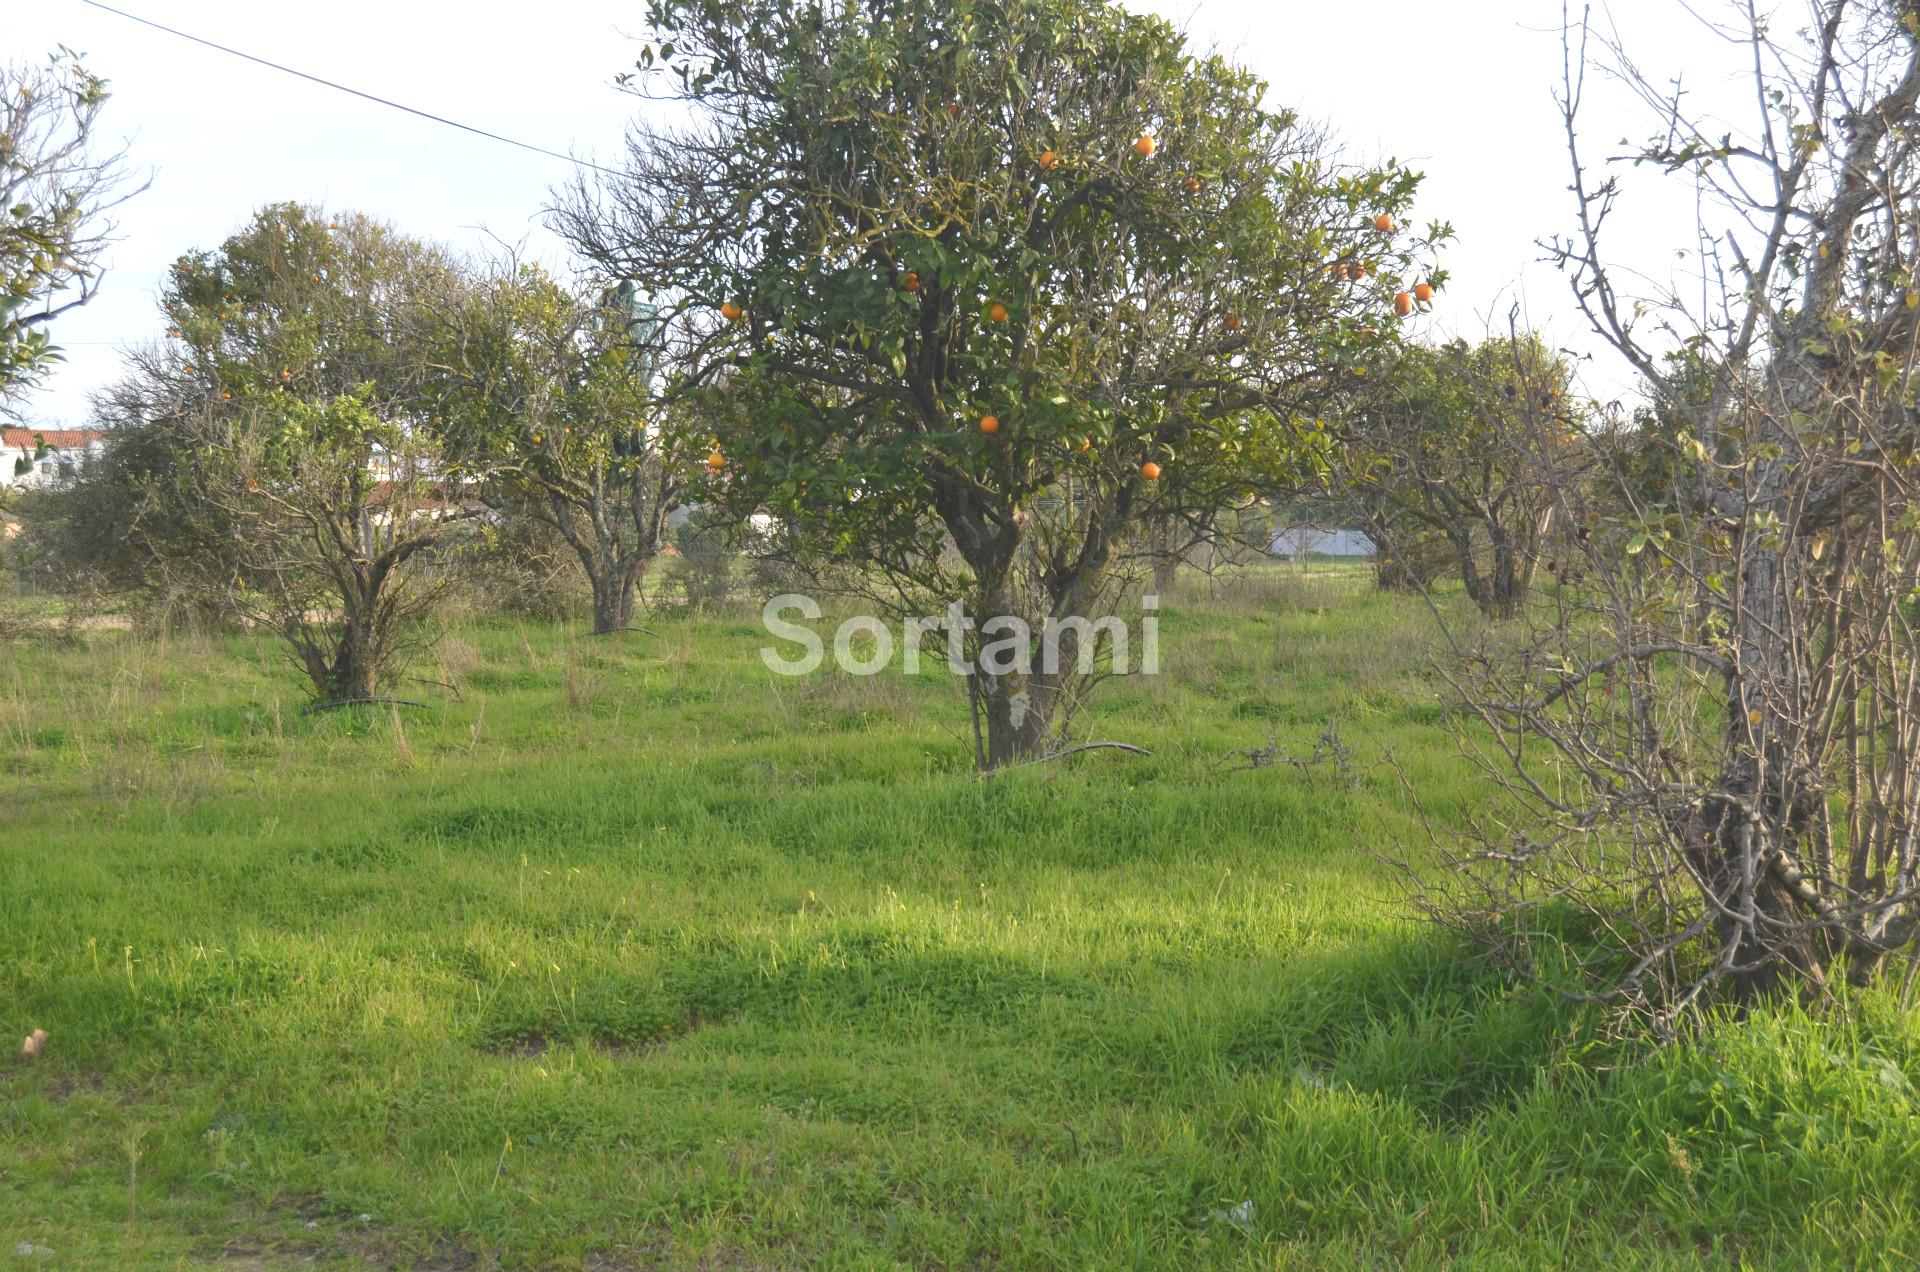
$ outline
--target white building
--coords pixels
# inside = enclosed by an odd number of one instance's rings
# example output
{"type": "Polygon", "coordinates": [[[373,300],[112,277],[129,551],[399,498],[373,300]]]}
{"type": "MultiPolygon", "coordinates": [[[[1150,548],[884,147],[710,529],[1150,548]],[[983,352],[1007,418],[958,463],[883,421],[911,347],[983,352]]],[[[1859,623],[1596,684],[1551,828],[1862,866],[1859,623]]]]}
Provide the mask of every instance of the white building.
{"type": "Polygon", "coordinates": [[[1274,531],[1269,547],[1270,554],[1298,560],[1311,556],[1344,559],[1373,557],[1377,551],[1376,545],[1361,531],[1349,529],[1323,529],[1311,527],[1292,527],[1274,531]]]}
{"type": "Polygon", "coordinates": [[[15,489],[46,488],[70,479],[82,464],[104,451],[107,433],[94,429],[46,429],[8,427],[0,430],[0,488],[15,489]]]}

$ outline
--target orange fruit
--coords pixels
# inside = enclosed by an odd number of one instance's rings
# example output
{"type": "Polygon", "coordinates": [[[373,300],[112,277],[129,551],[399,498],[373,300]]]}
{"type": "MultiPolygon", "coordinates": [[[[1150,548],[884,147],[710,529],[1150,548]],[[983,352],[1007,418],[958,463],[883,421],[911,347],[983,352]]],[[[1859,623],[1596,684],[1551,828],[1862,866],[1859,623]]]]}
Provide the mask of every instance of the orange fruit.
{"type": "Polygon", "coordinates": [[[721,310],[722,315],[728,322],[737,322],[741,320],[745,312],[742,306],[732,301],[723,303],[721,310]]]}
{"type": "Polygon", "coordinates": [[[1229,313],[1224,316],[1224,326],[1229,331],[1237,331],[1241,325],[1241,321],[1237,314],[1229,313]]]}
{"type": "Polygon", "coordinates": [[[1407,292],[1402,291],[1397,293],[1394,299],[1394,309],[1396,314],[1402,317],[1409,315],[1413,308],[1413,299],[1407,292]]]}
{"type": "Polygon", "coordinates": [[[1363,261],[1355,261],[1348,266],[1348,277],[1356,281],[1366,278],[1370,267],[1363,261]]]}
{"type": "Polygon", "coordinates": [[[921,289],[921,283],[919,275],[915,272],[908,272],[904,278],[904,289],[909,293],[918,293],[921,289]]]}
{"type": "Polygon", "coordinates": [[[983,416],[978,424],[982,433],[990,436],[996,433],[1000,427],[1000,423],[996,416],[989,414],[983,416]]]}
{"type": "Polygon", "coordinates": [[[1374,226],[1380,233],[1391,233],[1395,228],[1395,222],[1391,215],[1383,212],[1374,218],[1374,226]]]}
{"type": "Polygon", "coordinates": [[[1139,155],[1150,156],[1154,154],[1157,148],[1157,141],[1152,133],[1143,133],[1134,144],[1134,148],[1139,155]]]}
{"type": "Polygon", "coordinates": [[[1058,164],[1058,157],[1054,151],[1048,150],[1041,153],[1038,159],[1040,166],[1047,169],[1052,169],[1058,164]]]}
{"type": "Polygon", "coordinates": [[[710,470],[717,471],[725,466],[726,461],[722,453],[716,450],[708,455],[706,462],[707,466],[710,470]]]}
{"type": "Polygon", "coordinates": [[[1161,474],[1161,469],[1159,465],[1151,460],[1142,465],[1140,471],[1143,478],[1148,481],[1157,481],[1161,474]]]}
{"type": "Polygon", "coordinates": [[[1087,436],[1083,436],[1080,440],[1077,449],[1082,452],[1089,451],[1091,446],[1091,438],[1087,436]]]}
{"type": "Polygon", "coordinates": [[[1008,321],[1009,311],[1003,303],[995,302],[988,311],[988,318],[995,323],[1008,321]]]}
{"type": "Polygon", "coordinates": [[[1430,302],[1434,294],[1432,286],[1427,283],[1423,282],[1416,285],[1413,292],[1415,300],[1422,303],[1430,302]]]}

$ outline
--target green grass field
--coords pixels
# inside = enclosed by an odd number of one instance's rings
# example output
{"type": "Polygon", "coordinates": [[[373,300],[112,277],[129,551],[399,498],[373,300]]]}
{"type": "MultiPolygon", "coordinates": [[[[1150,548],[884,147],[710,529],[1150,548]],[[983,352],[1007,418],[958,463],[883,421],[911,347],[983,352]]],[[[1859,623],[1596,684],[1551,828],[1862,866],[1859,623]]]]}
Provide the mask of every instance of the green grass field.
{"type": "Polygon", "coordinates": [[[1407,915],[1381,856],[1424,849],[1384,754],[1389,747],[1443,825],[1484,796],[1448,738],[1423,609],[1324,574],[1190,594],[1163,618],[1164,676],[1107,683],[1083,732],[1151,746],[1153,758],[1094,753],[981,781],[970,772],[964,700],[947,676],[779,679],[764,670],[755,612],[649,619],[658,634],[596,640],[562,627],[493,619],[457,623],[419,671],[429,710],[300,716],[297,679],[267,640],[168,643],[97,631],[81,647],[15,650],[0,681],[0,1030],[51,1035],[37,1063],[0,1055],[0,1267],[355,1266],[637,1268],[1907,1267],[1920,1260],[1920,1026],[1889,991],[1859,995],[1816,1020],[1784,1008],[1722,1025],[1711,1042],[1650,1054],[1602,1044],[1598,1021],[1500,979],[1407,915]],[[1357,755],[1353,773],[1236,768],[1234,752],[1274,739],[1303,753],[1332,716],[1357,755]]]}

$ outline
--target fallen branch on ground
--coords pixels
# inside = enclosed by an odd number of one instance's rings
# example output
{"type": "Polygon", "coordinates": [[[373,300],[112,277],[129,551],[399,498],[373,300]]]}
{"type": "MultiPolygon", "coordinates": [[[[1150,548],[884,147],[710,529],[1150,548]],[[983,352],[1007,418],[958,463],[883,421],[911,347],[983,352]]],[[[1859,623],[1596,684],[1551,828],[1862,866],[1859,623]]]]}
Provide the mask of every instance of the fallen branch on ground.
{"type": "Polygon", "coordinates": [[[388,704],[406,706],[425,709],[429,704],[423,702],[389,697],[356,697],[311,704],[303,708],[301,714],[310,714],[352,705],[388,704]]]}
{"type": "Polygon", "coordinates": [[[1118,750],[1150,757],[1153,753],[1149,750],[1132,744],[1113,741],[1096,741],[1075,745],[1031,759],[993,769],[982,771],[978,776],[987,777],[1013,769],[1042,764],[1081,752],[1100,750],[1118,750]]]}

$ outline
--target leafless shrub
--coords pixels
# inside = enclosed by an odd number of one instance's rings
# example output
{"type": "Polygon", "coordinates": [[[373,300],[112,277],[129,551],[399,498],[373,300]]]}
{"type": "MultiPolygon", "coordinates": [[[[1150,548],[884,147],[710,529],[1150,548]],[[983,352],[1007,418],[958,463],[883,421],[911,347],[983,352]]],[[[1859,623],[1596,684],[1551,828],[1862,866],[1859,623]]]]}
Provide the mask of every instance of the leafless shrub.
{"type": "Polygon", "coordinates": [[[1526,613],[1522,630],[1462,641],[1452,681],[1484,729],[1467,739],[1506,793],[1424,896],[1437,915],[1491,938],[1524,969],[1626,1007],[1668,1031],[1722,991],[1743,999],[1782,986],[1817,994],[1840,972],[1867,981],[1920,935],[1920,650],[1920,502],[1914,374],[1920,262],[1920,14],[1911,3],[1820,0],[1802,37],[1775,36],[1752,6],[1735,5],[1730,35],[1752,66],[1756,118],[1744,134],[1698,120],[1585,23],[1569,23],[1565,114],[1582,214],[1579,235],[1550,245],[1594,323],[1643,375],[1650,402],[1630,427],[1589,433],[1568,449],[1540,426],[1515,430],[1514,441],[1552,471],[1556,513],[1570,528],[1561,586],[1526,613]],[[1697,181],[1706,207],[1691,295],[1632,295],[1601,249],[1619,183],[1594,183],[1575,130],[1590,62],[1598,62],[1659,110],[1662,134],[1632,157],[1697,181]],[[1606,474],[1610,505],[1586,505],[1579,464],[1606,474]]]}
{"type": "Polygon", "coordinates": [[[1317,737],[1312,749],[1305,755],[1296,754],[1271,737],[1263,746],[1234,752],[1239,762],[1228,767],[1228,772],[1243,769],[1288,768],[1304,774],[1330,768],[1341,785],[1352,785],[1356,779],[1352,767],[1355,753],[1340,737],[1338,719],[1331,716],[1326,726],[1317,737]]]}

